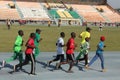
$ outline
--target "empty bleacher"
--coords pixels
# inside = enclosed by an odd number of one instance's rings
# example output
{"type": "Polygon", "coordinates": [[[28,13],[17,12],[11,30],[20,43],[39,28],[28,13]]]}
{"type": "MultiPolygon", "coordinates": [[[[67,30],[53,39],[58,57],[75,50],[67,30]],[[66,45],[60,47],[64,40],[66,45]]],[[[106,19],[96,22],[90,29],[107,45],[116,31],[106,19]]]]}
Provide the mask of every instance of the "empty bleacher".
{"type": "Polygon", "coordinates": [[[17,1],[16,3],[19,8],[18,8],[20,11],[22,15],[23,20],[24,19],[37,20],[44,20],[42,19],[46,20],[50,20],[50,19],[46,12],[40,4],[41,3],[35,2],[23,2],[19,1],[21,2],[17,1]],[[26,4],[27,4],[27,5],[26,6],[26,4]]]}
{"type": "Polygon", "coordinates": [[[63,11],[63,12],[67,18],[72,19],[73,18],[69,12],[67,11],[63,11]]]}
{"type": "Polygon", "coordinates": [[[16,20],[20,19],[20,17],[16,9],[12,9],[7,5],[10,3],[15,4],[11,1],[0,1],[0,18],[1,20],[5,20],[9,18],[9,19],[13,19],[16,20]]]}
{"type": "MultiPolygon", "coordinates": [[[[0,19],[6,19],[8,18],[17,20],[22,18],[22,19],[39,20],[54,20],[54,18],[58,19],[71,20],[77,19],[89,22],[120,22],[120,14],[119,14],[114,10],[108,7],[108,5],[96,5],[90,4],[93,2],[89,2],[92,0],[63,0],[47,0],[47,2],[44,0],[11,0],[0,0],[0,19]],[[7,4],[11,4],[9,3],[17,5],[15,6],[17,7],[13,9],[7,4]],[[103,12],[100,12],[96,9],[103,9],[103,12]],[[90,5],[83,5],[84,2],[88,4],[89,3],[90,5]],[[73,10],[70,10],[70,8],[73,8],[73,10]],[[50,7],[50,9],[46,8],[49,7],[50,7]],[[46,7],[43,7],[44,6],[46,7]]],[[[93,0],[91,1],[95,2],[97,0],[93,0]]],[[[107,1],[105,0],[101,1],[103,2],[107,1]]]]}
{"type": "Polygon", "coordinates": [[[9,19],[7,18],[11,19],[16,20],[20,19],[20,17],[17,11],[18,10],[12,9],[13,10],[9,9],[0,9],[0,19],[4,20],[5,19],[9,19]]]}
{"type": "Polygon", "coordinates": [[[63,12],[64,11],[58,10],[57,11],[57,12],[61,19],[62,18],[66,18],[66,17],[63,12]]]}
{"type": "Polygon", "coordinates": [[[80,18],[79,14],[77,12],[73,11],[69,11],[71,10],[67,11],[72,15],[73,18],[78,19],[80,18]]]}
{"type": "Polygon", "coordinates": [[[40,3],[36,2],[30,2],[22,1],[24,2],[18,1],[16,3],[19,7],[32,8],[41,8],[40,3]]]}
{"type": "Polygon", "coordinates": [[[48,15],[46,14],[45,10],[37,8],[25,8],[21,7],[20,9],[23,15],[24,20],[25,19],[29,19],[30,17],[30,19],[35,18],[41,19],[42,18],[48,18],[49,19],[48,15]]]}
{"type": "Polygon", "coordinates": [[[71,4],[72,8],[73,6],[77,12],[83,17],[85,21],[90,22],[102,22],[100,21],[104,22],[105,21],[104,17],[99,14],[91,5],[83,5],[71,4]]]}
{"type": "Polygon", "coordinates": [[[50,15],[50,17],[54,19],[55,18],[60,18],[60,17],[56,11],[55,9],[50,9],[52,10],[48,10],[48,12],[50,15]]]}
{"type": "Polygon", "coordinates": [[[105,18],[109,19],[110,22],[120,22],[120,17],[119,13],[115,12],[115,10],[111,9],[107,6],[106,5],[102,5],[98,6],[99,5],[94,5],[95,8],[102,9],[105,11],[101,13],[104,17],[105,15],[105,18]]]}

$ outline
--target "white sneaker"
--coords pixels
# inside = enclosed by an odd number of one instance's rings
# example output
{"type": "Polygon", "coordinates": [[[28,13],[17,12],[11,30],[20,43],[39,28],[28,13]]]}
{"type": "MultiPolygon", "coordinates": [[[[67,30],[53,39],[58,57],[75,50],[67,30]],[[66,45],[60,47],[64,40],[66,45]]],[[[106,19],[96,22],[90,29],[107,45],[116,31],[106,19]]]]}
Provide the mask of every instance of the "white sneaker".
{"type": "Polygon", "coordinates": [[[90,63],[90,60],[88,58],[88,63],[90,63]]]}
{"type": "Polygon", "coordinates": [[[48,60],[47,62],[47,66],[50,66],[50,62],[48,60]]]}
{"type": "Polygon", "coordinates": [[[4,67],[6,63],[3,59],[2,63],[2,67],[4,67]]]}

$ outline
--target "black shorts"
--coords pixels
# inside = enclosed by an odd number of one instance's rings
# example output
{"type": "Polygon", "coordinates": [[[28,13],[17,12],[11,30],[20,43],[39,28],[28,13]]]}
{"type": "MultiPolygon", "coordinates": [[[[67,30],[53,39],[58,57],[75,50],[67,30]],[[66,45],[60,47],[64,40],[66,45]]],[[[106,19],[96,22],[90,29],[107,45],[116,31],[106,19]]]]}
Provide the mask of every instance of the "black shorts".
{"type": "Polygon", "coordinates": [[[60,60],[60,62],[63,62],[64,60],[64,54],[61,54],[57,55],[55,59],[52,61],[56,61],[60,60]]]}
{"type": "Polygon", "coordinates": [[[66,59],[72,61],[74,61],[75,57],[74,58],[74,54],[66,54],[66,59]]]}

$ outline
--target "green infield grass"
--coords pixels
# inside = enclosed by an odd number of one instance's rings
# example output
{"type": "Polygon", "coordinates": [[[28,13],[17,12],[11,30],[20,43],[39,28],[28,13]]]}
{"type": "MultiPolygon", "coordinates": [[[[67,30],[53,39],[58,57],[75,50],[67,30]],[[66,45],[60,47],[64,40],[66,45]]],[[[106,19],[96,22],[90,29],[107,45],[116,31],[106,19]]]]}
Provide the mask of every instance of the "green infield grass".
{"type": "MultiPolygon", "coordinates": [[[[56,51],[56,46],[55,44],[59,36],[60,32],[64,31],[66,35],[64,41],[65,39],[65,44],[70,37],[70,33],[73,32],[75,32],[77,36],[76,37],[75,42],[77,43],[78,47],[77,46],[76,51],[79,51],[80,47],[79,48],[80,44],[80,40],[82,39],[78,38],[79,34],[83,31],[85,31],[85,27],[77,26],[63,26],[59,27],[55,26],[47,27],[49,26],[33,25],[24,25],[20,26],[16,24],[12,25],[10,30],[8,30],[5,24],[0,24],[0,52],[10,52],[14,51],[12,50],[16,36],[18,35],[17,32],[17,31],[21,29],[24,31],[24,35],[23,37],[24,41],[24,45],[29,37],[29,35],[31,32],[35,32],[36,28],[38,28],[42,30],[41,35],[41,37],[44,39],[40,42],[39,49],[40,47],[40,51],[45,52],[52,52],[56,51]]],[[[92,28],[91,34],[91,38],[90,43],[91,51],[95,51],[96,50],[96,46],[99,41],[100,36],[103,35],[107,38],[106,39],[105,43],[107,47],[104,49],[107,51],[120,51],[120,41],[119,43],[120,37],[120,28],[114,27],[103,27],[103,31],[99,31],[98,28],[98,27],[89,26],[92,28]]],[[[25,46],[23,46],[23,50],[25,50],[25,46]]]]}

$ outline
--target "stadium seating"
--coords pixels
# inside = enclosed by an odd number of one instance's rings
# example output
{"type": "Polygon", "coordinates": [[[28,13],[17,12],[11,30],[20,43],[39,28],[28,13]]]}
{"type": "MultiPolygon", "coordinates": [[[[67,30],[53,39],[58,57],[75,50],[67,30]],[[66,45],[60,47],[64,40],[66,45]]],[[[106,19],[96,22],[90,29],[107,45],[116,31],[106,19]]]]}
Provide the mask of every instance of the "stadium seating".
{"type": "Polygon", "coordinates": [[[78,19],[80,18],[79,14],[77,12],[73,11],[69,11],[71,10],[67,11],[72,15],[73,18],[78,19]]]}
{"type": "Polygon", "coordinates": [[[0,9],[0,19],[4,20],[5,18],[5,20],[9,18],[10,19],[16,20],[20,19],[20,17],[16,9],[11,9],[13,10],[9,9],[0,9]]]}
{"type": "Polygon", "coordinates": [[[69,12],[67,11],[63,11],[63,13],[64,13],[66,17],[70,19],[71,18],[72,19],[73,18],[69,12]]]}
{"type": "Polygon", "coordinates": [[[104,22],[105,21],[103,17],[90,5],[81,5],[73,4],[70,6],[74,7],[77,12],[83,17],[85,21],[90,22],[100,22],[100,21],[104,22]]]}
{"type": "Polygon", "coordinates": [[[35,8],[33,7],[37,8],[41,8],[40,3],[36,2],[28,2],[22,1],[24,2],[18,1],[15,3],[20,7],[26,7],[24,8],[28,7],[26,8],[33,8],[31,7],[35,8]]]}
{"type": "MultiPolygon", "coordinates": [[[[68,20],[73,20],[89,22],[120,22],[120,14],[116,12],[116,11],[112,9],[107,5],[95,5],[96,3],[98,3],[94,1],[90,2],[87,0],[87,3],[86,0],[83,1],[83,0],[51,0],[33,0],[1,0],[0,3],[0,19],[8,19],[8,18],[17,20],[22,19],[39,20],[47,20],[47,21],[51,20],[60,19],[68,20]],[[10,7],[12,6],[16,7],[13,9],[10,7]],[[101,8],[104,11],[100,12],[101,8]],[[95,3],[94,5],[93,4],[91,5],[92,2],[95,3]],[[91,4],[89,5],[84,5],[86,4],[91,4]],[[85,3],[85,4],[82,3],[86,2],[85,3]]],[[[102,3],[103,3],[107,0],[103,0],[102,3]]]]}
{"type": "Polygon", "coordinates": [[[115,12],[115,11],[110,9],[108,6],[104,5],[98,6],[97,5],[93,7],[97,8],[101,8],[105,11],[101,13],[103,16],[109,20],[109,22],[120,22],[120,17],[119,13],[115,12]]]}
{"type": "Polygon", "coordinates": [[[40,4],[41,3],[33,2],[16,2],[16,3],[20,10],[23,16],[22,18],[26,19],[35,20],[41,20],[45,19],[46,20],[50,20],[50,19],[46,12],[40,4]],[[27,5],[26,6],[26,4],[27,4],[27,5]]]}
{"type": "Polygon", "coordinates": [[[10,2],[12,4],[14,3],[11,1],[0,1],[0,18],[1,20],[5,20],[9,18],[9,19],[13,19],[16,20],[20,19],[20,17],[17,11],[17,9],[13,9],[10,7],[9,6],[10,2]]]}
{"type": "Polygon", "coordinates": [[[48,12],[50,15],[50,17],[54,19],[55,18],[59,18],[61,17],[57,14],[56,9],[50,9],[52,10],[48,10],[48,12]]]}
{"type": "Polygon", "coordinates": [[[59,13],[60,18],[66,18],[66,17],[63,12],[64,11],[57,10],[58,15],[59,13]]]}

